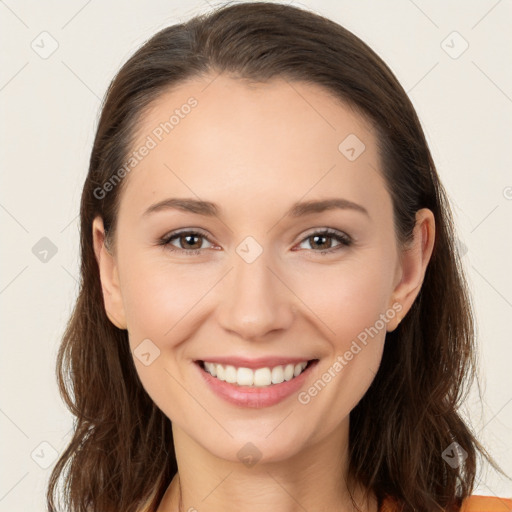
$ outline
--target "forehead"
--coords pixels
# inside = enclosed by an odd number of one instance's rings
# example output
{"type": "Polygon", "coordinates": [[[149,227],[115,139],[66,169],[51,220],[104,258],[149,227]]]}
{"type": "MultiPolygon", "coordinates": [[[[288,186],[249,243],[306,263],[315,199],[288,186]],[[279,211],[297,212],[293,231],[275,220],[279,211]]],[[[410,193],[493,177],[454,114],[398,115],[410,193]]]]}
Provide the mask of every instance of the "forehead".
{"type": "Polygon", "coordinates": [[[250,209],[252,201],[265,198],[268,204],[292,203],[303,197],[309,199],[337,195],[356,200],[365,194],[370,200],[377,200],[384,192],[384,184],[380,175],[376,141],[371,127],[362,116],[318,85],[276,79],[263,83],[252,83],[222,75],[213,75],[187,81],[164,93],[153,102],[138,122],[136,141],[130,151],[138,154],[135,164],[124,179],[128,180],[121,206],[125,203],[140,214],[154,200],[169,197],[198,197],[231,204],[250,209]]]}

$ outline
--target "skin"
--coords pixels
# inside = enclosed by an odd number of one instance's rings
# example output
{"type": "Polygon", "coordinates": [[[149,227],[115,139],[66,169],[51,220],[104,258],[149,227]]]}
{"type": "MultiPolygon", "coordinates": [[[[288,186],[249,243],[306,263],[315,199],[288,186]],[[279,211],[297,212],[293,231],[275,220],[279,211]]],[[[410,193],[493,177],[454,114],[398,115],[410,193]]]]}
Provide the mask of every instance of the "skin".
{"type": "MultiPolygon", "coordinates": [[[[128,331],[132,351],[147,337],[159,348],[160,354],[148,367],[133,357],[144,389],[172,422],[183,499],[183,510],[240,511],[353,510],[345,483],[350,412],[366,392],[380,364],[386,333],[395,329],[418,295],[433,248],[435,223],[431,210],[419,210],[413,241],[408,250],[399,250],[394,236],[392,203],[381,175],[375,135],[363,118],[319,86],[276,79],[258,86],[223,75],[190,80],[160,96],[140,122],[136,149],[156,127],[193,95],[199,103],[130,173],[122,196],[113,254],[105,250],[102,219],[96,217],[92,227],[106,311],[113,324],[128,331]],[[324,389],[307,404],[300,404],[295,393],[274,406],[256,409],[235,406],[216,396],[203,382],[193,361],[208,356],[236,355],[250,357],[281,355],[320,359],[302,390],[311,386],[348,349],[355,338],[397,303],[402,307],[324,389]],[[215,202],[222,207],[221,215],[212,218],[176,210],[161,211],[143,219],[142,213],[154,203],[169,197],[194,198],[215,202]],[[365,207],[370,216],[351,210],[330,210],[300,218],[283,217],[293,202],[334,197],[348,199],[365,207]],[[191,256],[157,245],[158,239],[182,228],[202,228],[209,236],[188,241],[202,252],[191,256]],[[235,250],[247,236],[252,236],[262,248],[262,254],[249,265],[235,250]],[[352,162],[337,147],[351,133],[365,143],[365,151],[352,162]],[[353,245],[344,248],[335,238],[312,240],[310,235],[328,226],[352,237],[353,245]],[[236,454],[249,441],[262,453],[255,466],[245,467],[236,454]],[[339,249],[323,256],[321,248],[339,249]]],[[[175,476],[159,508],[159,512],[178,511],[179,486],[175,476]]],[[[376,499],[363,500],[362,489],[356,489],[356,500],[364,511],[377,511],[376,499]]],[[[187,250],[186,239],[172,241],[174,249],[187,250]]]]}

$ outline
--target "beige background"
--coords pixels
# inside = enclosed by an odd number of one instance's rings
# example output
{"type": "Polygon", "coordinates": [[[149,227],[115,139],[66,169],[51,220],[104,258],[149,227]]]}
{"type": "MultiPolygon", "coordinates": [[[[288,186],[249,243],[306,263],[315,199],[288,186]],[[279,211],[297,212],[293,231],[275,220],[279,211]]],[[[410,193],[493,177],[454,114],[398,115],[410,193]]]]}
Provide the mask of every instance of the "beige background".
{"type": "MultiPolygon", "coordinates": [[[[119,67],[143,41],[162,28],[209,9],[216,3],[202,0],[133,2],[85,0],[35,2],[7,0],[0,2],[0,28],[3,49],[0,68],[1,152],[0,226],[2,230],[0,292],[2,343],[0,402],[1,459],[0,470],[0,511],[43,510],[46,483],[57,453],[66,446],[73,421],[59,397],[54,374],[56,351],[78,289],[78,207],[100,103],[107,86],[119,67]],[[50,248],[44,263],[37,255],[42,248],[50,248]]],[[[512,100],[511,36],[512,3],[506,0],[454,1],[393,0],[388,2],[311,0],[298,3],[339,22],[367,42],[389,65],[408,92],[423,123],[441,178],[451,198],[461,243],[467,252],[463,258],[474,295],[482,363],[484,404],[473,395],[467,406],[478,436],[512,478],[512,391],[511,380],[512,338],[509,325],[512,314],[512,154],[511,150],[512,100]]],[[[476,491],[480,494],[512,496],[512,484],[483,466],[476,491]]]]}

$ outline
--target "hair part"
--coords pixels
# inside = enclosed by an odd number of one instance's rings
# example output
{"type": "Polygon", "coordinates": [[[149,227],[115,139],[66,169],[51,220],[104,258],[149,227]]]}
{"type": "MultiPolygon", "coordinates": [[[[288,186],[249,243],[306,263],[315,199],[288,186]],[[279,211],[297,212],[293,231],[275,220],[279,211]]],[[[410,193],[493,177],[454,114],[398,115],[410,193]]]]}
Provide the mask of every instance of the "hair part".
{"type": "Polygon", "coordinates": [[[411,239],[417,210],[429,207],[436,220],[434,248],[419,295],[398,328],[387,334],[381,365],[367,392],[350,414],[349,463],[349,489],[361,484],[381,501],[390,495],[404,511],[456,510],[472,491],[476,473],[476,459],[478,452],[503,474],[457,411],[476,375],[475,338],[471,300],[455,241],[455,233],[448,198],[439,180],[421,125],[409,98],[388,66],[360,39],[340,25],[317,14],[287,5],[258,2],[224,6],[210,13],[164,29],[147,41],[122,67],[108,88],[102,107],[80,205],[81,282],[77,301],[64,333],[57,357],[57,378],[62,397],[75,418],[74,434],[51,474],[47,495],[48,510],[54,512],[57,483],[64,481],[64,502],[69,511],[85,512],[90,510],[136,512],[146,502],[154,512],[177,468],[170,421],[148,396],[138,377],[129,347],[127,331],[116,328],[106,316],[92,235],[92,221],[98,214],[103,219],[108,250],[115,251],[116,222],[126,178],[101,199],[95,192],[121,168],[137,137],[137,123],[160,95],[187,80],[219,73],[262,83],[277,78],[320,85],[372,123],[376,133],[383,177],[392,200],[396,240],[401,247],[411,239]],[[458,468],[451,468],[441,454],[455,440],[468,455],[458,468]]]}

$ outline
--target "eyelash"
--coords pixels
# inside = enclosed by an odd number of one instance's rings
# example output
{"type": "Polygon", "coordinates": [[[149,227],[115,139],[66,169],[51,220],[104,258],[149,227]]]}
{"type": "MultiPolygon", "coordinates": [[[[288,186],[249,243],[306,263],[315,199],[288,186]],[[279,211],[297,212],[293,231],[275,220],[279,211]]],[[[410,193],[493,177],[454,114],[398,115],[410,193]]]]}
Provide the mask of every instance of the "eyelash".
{"type": "MultiPolygon", "coordinates": [[[[170,244],[172,241],[184,235],[189,235],[198,236],[212,243],[208,236],[200,231],[192,230],[182,230],[184,231],[173,232],[158,240],[158,245],[163,246],[172,252],[177,252],[189,256],[199,255],[203,249],[186,249],[176,248],[170,244]]],[[[310,250],[313,252],[321,254],[327,254],[335,252],[344,247],[349,247],[352,243],[352,239],[348,236],[336,230],[328,228],[322,230],[313,232],[302,239],[299,245],[306,241],[313,236],[325,236],[336,239],[341,244],[336,247],[324,250],[310,250]]]]}

